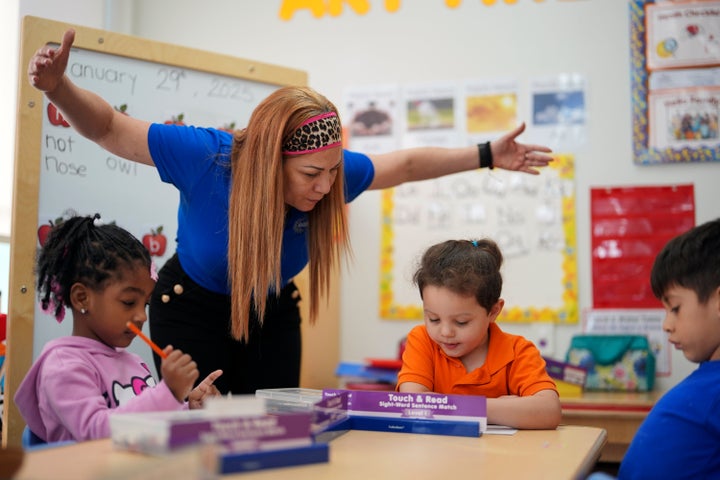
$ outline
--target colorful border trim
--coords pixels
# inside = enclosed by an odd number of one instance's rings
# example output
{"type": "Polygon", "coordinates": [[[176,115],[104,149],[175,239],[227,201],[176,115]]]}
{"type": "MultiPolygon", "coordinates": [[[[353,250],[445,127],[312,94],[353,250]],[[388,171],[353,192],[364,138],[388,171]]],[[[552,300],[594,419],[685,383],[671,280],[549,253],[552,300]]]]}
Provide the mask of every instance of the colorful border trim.
{"type": "Polygon", "coordinates": [[[649,148],[648,115],[648,78],[646,53],[646,18],[645,5],[657,3],[654,0],[631,0],[629,4],[630,12],[630,26],[631,68],[632,138],[634,162],[638,164],[677,163],[720,161],[720,146],[714,148],[708,147],[675,149],[667,148],[662,150],[649,148]]]}
{"type": "MultiPolygon", "coordinates": [[[[501,321],[520,322],[551,322],[565,324],[577,324],[579,319],[578,308],[575,208],[575,192],[573,187],[570,194],[562,197],[562,213],[565,242],[562,261],[563,283],[562,307],[558,308],[543,307],[539,308],[532,307],[526,308],[515,307],[505,309],[497,319],[501,321]]],[[[382,193],[381,205],[382,215],[381,235],[380,296],[380,317],[385,319],[406,320],[417,320],[423,318],[423,310],[421,305],[399,305],[395,303],[392,287],[394,261],[393,257],[394,245],[393,214],[394,206],[394,189],[385,189],[382,193]]],[[[574,164],[573,157],[569,155],[556,155],[550,167],[558,172],[559,178],[566,180],[574,180],[574,164]]]]}

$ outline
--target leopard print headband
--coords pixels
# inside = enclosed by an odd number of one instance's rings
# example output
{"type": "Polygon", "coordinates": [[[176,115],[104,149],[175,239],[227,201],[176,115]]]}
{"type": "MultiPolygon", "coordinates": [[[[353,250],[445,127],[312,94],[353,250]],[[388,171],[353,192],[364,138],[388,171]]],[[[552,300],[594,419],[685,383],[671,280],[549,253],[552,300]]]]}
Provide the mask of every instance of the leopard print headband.
{"type": "Polygon", "coordinates": [[[323,150],[341,145],[342,141],[340,121],[336,113],[332,112],[317,115],[310,118],[301,124],[296,130],[290,139],[285,142],[283,146],[283,154],[290,155],[301,155],[323,150]]]}

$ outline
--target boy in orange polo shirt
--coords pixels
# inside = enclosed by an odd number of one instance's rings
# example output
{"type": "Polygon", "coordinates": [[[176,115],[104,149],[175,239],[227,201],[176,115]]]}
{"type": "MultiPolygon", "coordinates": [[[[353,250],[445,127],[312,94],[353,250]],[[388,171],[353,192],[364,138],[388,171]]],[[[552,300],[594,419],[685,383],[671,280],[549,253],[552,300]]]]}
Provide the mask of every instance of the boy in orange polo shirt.
{"type": "Polygon", "coordinates": [[[503,282],[500,272],[503,258],[498,246],[490,239],[469,241],[463,240],[451,240],[430,247],[424,254],[413,279],[419,289],[425,313],[425,324],[414,327],[409,334],[397,386],[397,391],[414,393],[429,392],[452,394],[482,395],[487,397],[488,423],[504,425],[524,429],[555,429],[561,421],[561,407],[555,383],[546,371],[544,360],[535,345],[523,337],[504,333],[495,322],[505,303],[500,297],[503,282]]]}

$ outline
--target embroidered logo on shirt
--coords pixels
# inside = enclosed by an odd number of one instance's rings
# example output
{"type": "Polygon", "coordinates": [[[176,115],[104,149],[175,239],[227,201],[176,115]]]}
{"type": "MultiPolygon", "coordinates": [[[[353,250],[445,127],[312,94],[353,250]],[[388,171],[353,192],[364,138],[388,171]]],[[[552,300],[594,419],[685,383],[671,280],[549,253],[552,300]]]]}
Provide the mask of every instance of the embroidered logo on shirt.
{"type": "Polygon", "coordinates": [[[300,234],[306,231],[308,227],[308,221],[307,217],[303,217],[296,220],[293,226],[293,230],[296,234],[300,234]]]}

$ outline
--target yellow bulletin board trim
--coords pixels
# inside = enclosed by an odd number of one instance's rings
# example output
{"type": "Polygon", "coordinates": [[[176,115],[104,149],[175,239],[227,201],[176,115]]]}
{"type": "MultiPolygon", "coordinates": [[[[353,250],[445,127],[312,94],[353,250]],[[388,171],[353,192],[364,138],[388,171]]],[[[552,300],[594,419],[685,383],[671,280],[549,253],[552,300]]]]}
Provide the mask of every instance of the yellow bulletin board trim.
{"type": "MultiPolygon", "coordinates": [[[[564,324],[576,324],[578,320],[577,269],[576,254],[575,194],[574,188],[564,191],[561,199],[562,223],[565,245],[562,251],[562,299],[560,307],[506,307],[498,318],[499,321],[520,322],[550,322],[564,324]]],[[[393,285],[395,264],[393,255],[395,246],[395,235],[393,219],[394,205],[394,189],[387,189],[382,192],[381,208],[382,212],[380,270],[380,318],[394,320],[416,320],[423,319],[423,309],[421,305],[408,304],[402,305],[396,303],[392,285],[393,285]]],[[[555,155],[554,160],[548,168],[554,169],[560,179],[570,181],[574,180],[574,158],[570,155],[555,155]]]]}

